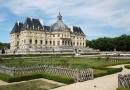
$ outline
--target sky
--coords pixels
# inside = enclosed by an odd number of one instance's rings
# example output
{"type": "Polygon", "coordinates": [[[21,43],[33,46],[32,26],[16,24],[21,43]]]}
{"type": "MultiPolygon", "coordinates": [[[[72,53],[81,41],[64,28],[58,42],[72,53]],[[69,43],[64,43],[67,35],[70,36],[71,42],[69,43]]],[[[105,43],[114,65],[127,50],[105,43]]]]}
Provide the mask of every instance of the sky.
{"type": "Polygon", "coordinates": [[[57,16],[59,12],[59,10],[63,18],[62,19],[64,23],[68,26],[72,26],[72,25],[81,27],[82,31],[85,33],[86,37],[86,39],[91,40],[96,39],[102,37],[111,37],[111,38],[120,36],[123,34],[130,35],[130,0],[0,0],[0,42],[7,43],[11,42],[10,41],[10,33],[16,21],[25,22],[26,18],[31,16],[34,18],[38,19],[43,18],[44,25],[49,25],[49,26],[53,24],[57,21],[57,16]],[[59,9],[60,6],[60,11],[59,9]]]}

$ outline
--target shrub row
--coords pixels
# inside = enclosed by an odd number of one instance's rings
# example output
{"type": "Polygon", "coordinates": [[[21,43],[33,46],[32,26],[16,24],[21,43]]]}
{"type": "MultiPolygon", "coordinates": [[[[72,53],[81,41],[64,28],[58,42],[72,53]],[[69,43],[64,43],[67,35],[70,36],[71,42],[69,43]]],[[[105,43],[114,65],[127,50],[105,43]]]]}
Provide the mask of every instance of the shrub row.
{"type": "Polygon", "coordinates": [[[130,69],[130,65],[125,65],[125,68],[130,69]]]}
{"type": "Polygon", "coordinates": [[[94,68],[97,69],[102,70],[107,72],[102,72],[94,73],[94,78],[95,78],[107,75],[112,74],[119,72],[120,72],[124,69],[122,67],[120,68],[94,68]]]}
{"type": "Polygon", "coordinates": [[[6,74],[0,72],[0,79],[7,82],[9,81],[7,80],[13,76],[10,76],[6,74]]]}
{"type": "Polygon", "coordinates": [[[8,82],[16,82],[29,80],[33,79],[42,78],[42,74],[33,74],[31,75],[19,76],[12,77],[8,78],[8,82]]]}
{"type": "Polygon", "coordinates": [[[69,84],[74,83],[74,79],[72,78],[65,77],[57,75],[48,74],[46,73],[42,73],[42,77],[48,79],[60,82],[67,84],[69,84]]]}
{"type": "Polygon", "coordinates": [[[99,53],[81,53],[81,55],[97,55],[101,53],[99,53]]]}
{"type": "Polygon", "coordinates": [[[130,88],[120,88],[122,87],[115,89],[117,90],[130,90],[130,88]]]}
{"type": "Polygon", "coordinates": [[[95,73],[94,71],[94,78],[95,78],[107,75],[109,73],[107,71],[103,71],[102,69],[102,71],[95,73]]]}
{"type": "Polygon", "coordinates": [[[120,72],[124,69],[121,67],[119,68],[99,68],[100,70],[104,70],[108,72],[108,74],[113,74],[119,72],[120,72]]]}
{"type": "Polygon", "coordinates": [[[2,58],[7,57],[5,58],[15,57],[30,57],[43,56],[55,56],[53,55],[58,56],[65,56],[70,55],[68,56],[73,55],[75,54],[17,54],[15,55],[0,55],[0,57],[4,57],[2,58]]]}
{"type": "Polygon", "coordinates": [[[22,76],[13,76],[15,77],[7,75],[2,73],[0,73],[0,79],[4,81],[12,83],[10,82],[16,82],[29,80],[33,79],[44,78],[52,80],[63,83],[68,84],[74,83],[74,79],[72,78],[65,77],[57,75],[49,74],[46,73],[34,74],[22,76]]]}

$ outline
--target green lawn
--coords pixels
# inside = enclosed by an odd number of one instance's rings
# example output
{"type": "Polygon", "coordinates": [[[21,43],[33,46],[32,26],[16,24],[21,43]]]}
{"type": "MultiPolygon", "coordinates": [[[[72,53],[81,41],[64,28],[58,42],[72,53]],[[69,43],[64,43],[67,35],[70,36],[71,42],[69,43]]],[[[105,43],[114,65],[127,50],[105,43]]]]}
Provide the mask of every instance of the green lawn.
{"type": "Polygon", "coordinates": [[[40,80],[35,80],[37,81],[30,81],[22,83],[10,85],[4,85],[0,86],[0,90],[49,90],[53,88],[59,87],[59,85],[55,84],[54,84],[40,80]]]}
{"type": "MultiPolygon", "coordinates": [[[[70,57],[68,58],[64,58],[68,60],[68,62],[67,62],[69,67],[71,68],[75,68],[84,69],[95,67],[103,67],[108,66],[121,64],[126,63],[130,63],[130,60],[123,60],[119,62],[113,62],[105,61],[105,59],[97,60],[98,59],[83,58],[74,58],[70,57]]],[[[44,58],[38,58],[24,59],[20,59],[8,60],[4,60],[0,61],[0,65],[10,65],[15,66],[17,63],[17,65],[20,64],[24,65],[31,64],[36,65],[40,64],[49,65],[53,65],[55,66],[60,65],[60,59],[63,59],[61,58],[50,58],[46,57],[44,58]]]]}

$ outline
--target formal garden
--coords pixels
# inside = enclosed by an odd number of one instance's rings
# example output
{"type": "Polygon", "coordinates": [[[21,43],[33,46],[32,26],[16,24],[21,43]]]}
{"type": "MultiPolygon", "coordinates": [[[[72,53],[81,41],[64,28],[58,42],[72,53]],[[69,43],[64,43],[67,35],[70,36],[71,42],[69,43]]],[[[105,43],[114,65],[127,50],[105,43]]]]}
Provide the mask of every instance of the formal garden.
{"type": "MultiPolygon", "coordinates": [[[[93,69],[92,71],[93,77],[88,79],[84,79],[87,80],[103,76],[119,72],[123,70],[122,68],[112,68],[108,66],[110,66],[122,64],[129,64],[130,62],[130,60],[129,59],[111,58],[111,56],[105,56],[102,58],[101,56],[97,56],[93,58],[78,57],[74,57],[73,53],[72,55],[43,55],[38,56],[34,55],[28,56],[30,55],[16,55],[0,56],[1,57],[0,62],[0,66],[3,66],[0,68],[6,67],[14,69],[15,67],[15,74],[17,70],[17,72],[20,74],[16,74],[13,76],[8,75],[4,73],[0,73],[0,79],[7,82],[16,82],[23,81],[40,78],[44,78],[60,82],[67,84],[75,83],[77,81],[72,77],[75,77],[75,76],[71,77],[71,75],[76,73],[76,76],[77,78],[77,69],[79,73],[80,72],[82,71],[83,75],[84,75],[84,70],[93,69]],[[43,72],[41,69],[43,69],[44,68],[43,72]],[[23,72],[25,73],[20,73],[23,72]],[[49,68],[51,69],[48,69],[49,68]],[[64,74],[61,74],[62,73],[64,74]]],[[[89,72],[91,71],[86,71],[85,73],[91,73],[89,72]]],[[[90,74],[88,75],[90,78],[90,74]]],[[[86,75],[83,77],[87,77],[86,75]]],[[[41,88],[40,90],[42,90],[41,88]]]]}

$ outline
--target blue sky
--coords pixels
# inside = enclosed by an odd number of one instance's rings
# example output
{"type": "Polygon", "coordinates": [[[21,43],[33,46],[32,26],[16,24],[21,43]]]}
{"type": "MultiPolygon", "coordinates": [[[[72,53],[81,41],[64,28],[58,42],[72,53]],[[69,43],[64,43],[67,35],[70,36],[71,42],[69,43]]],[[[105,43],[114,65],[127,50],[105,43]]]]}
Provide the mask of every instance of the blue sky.
{"type": "Polygon", "coordinates": [[[56,22],[58,13],[59,11],[59,4],[60,6],[60,11],[63,18],[63,21],[66,25],[71,26],[71,25],[80,26],[86,35],[86,39],[90,40],[99,38],[100,37],[117,37],[123,34],[125,34],[130,35],[130,0],[0,0],[0,42],[5,42],[3,43],[10,42],[10,33],[16,21],[19,20],[19,21],[24,23],[25,19],[30,16],[31,16],[38,19],[42,17],[44,21],[44,25],[50,25],[56,22]]]}

